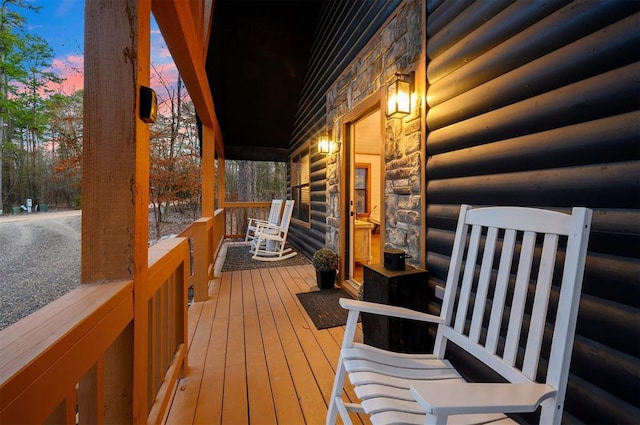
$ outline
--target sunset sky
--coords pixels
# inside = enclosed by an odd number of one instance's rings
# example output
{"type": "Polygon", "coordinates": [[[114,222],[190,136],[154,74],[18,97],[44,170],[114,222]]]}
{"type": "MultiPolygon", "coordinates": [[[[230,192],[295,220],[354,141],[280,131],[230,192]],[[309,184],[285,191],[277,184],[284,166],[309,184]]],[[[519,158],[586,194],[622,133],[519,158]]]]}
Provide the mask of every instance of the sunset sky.
{"type": "MultiPolygon", "coordinates": [[[[66,79],[62,87],[63,93],[68,95],[83,87],[84,31],[84,0],[33,0],[29,3],[42,7],[38,13],[27,12],[23,14],[27,19],[27,30],[45,39],[54,51],[53,70],[56,74],[66,79]]],[[[175,82],[177,74],[169,53],[156,24],[152,19],[151,49],[152,63],[161,74],[171,83],[175,82]]],[[[156,79],[152,76],[151,86],[162,96],[163,89],[158,86],[156,79]]]]}

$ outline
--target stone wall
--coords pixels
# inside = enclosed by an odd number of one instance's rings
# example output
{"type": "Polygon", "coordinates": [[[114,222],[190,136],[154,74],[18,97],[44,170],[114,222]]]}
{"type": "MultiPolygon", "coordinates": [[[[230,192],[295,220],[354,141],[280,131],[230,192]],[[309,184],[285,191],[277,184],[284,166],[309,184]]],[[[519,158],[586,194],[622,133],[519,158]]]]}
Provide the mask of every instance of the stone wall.
{"type": "MultiPolygon", "coordinates": [[[[387,24],[377,33],[327,92],[327,122],[331,128],[334,140],[344,142],[341,130],[343,116],[365,99],[387,84],[396,72],[408,73],[414,71],[421,54],[421,2],[417,0],[408,0],[401,5],[387,24]]],[[[383,186],[385,193],[385,214],[380,216],[386,223],[386,248],[404,249],[412,257],[408,262],[419,265],[420,239],[421,192],[423,161],[421,157],[421,109],[420,98],[414,95],[412,114],[402,119],[386,120],[385,133],[385,169],[383,186]]],[[[340,193],[340,167],[344,148],[327,158],[327,235],[326,245],[339,252],[340,193]]]]}

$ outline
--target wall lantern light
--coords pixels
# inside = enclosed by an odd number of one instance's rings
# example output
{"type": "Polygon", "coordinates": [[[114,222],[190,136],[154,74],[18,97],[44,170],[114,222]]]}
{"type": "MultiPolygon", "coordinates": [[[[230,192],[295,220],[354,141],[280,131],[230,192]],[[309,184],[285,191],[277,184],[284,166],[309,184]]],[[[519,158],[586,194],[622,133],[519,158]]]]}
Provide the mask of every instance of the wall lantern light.
{"type": "Polygon", "coordinates": [[[388,118],[401,118],[410,114],[411,110],[411,94],[413,90],[414,71],[409,74],[396,73],[387,88],[387,109],[386,114],[388,118]]]}
{"type": "Polygon", "coordinates": [[[339,146],[336,142],[332,141],[330,133],[326,130],[324,130],[319,137],[318,142],[318,152],[322,154],[329,155],[335,153],[339,150],[339,146]]]}

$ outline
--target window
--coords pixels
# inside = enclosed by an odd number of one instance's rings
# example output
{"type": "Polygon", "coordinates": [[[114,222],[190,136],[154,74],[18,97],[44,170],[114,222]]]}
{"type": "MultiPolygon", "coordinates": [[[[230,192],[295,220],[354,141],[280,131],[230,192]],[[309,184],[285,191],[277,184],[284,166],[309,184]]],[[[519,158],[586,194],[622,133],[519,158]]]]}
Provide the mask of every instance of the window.
{"type": "Polygon", "coordinates": [[[291,160],[290,167],[291,193],[291,199],[295,201],[292,217],[306,223],[310,223],[310,158],[308,146],[293,156],[291,160]]]}
{"type": "Polygon", "coordinates": [[[363,214],[370,213],[370,168],[369,164],[356,164],[355,171],[355,194],[356,214],[363,214]]]}

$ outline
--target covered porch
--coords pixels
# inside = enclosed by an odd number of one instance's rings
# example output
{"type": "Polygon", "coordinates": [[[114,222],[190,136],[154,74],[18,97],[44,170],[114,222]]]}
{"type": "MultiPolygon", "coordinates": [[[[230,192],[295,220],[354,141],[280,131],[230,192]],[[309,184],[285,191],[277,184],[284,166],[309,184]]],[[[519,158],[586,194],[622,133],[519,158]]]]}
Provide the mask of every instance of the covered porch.
{"type": "MultiPolygon", "coordinates": [[[[369,109],[368,101],[382,99],[383,87],[347,111],[337,100],[352,98],[325,88],[353,74],[345,68],[370,50],[335,67],[318,64],[317,92],[310,93],[303,122],[291,142],[268,130],[250,136],[245,129],[262,118],[280,128],[272,102],[288,84],[262,84],[279,90],[264,103],[269,115],[213,101],[208,69],[213,1],[104,0],[86,2],[85,150],[83,155],[82,286],[0,333],[0,423],[323,423],[343,328],[317,331],[294,295],[314,286],[311,266],[216,274],[215,261],[225,239],[243,234],[244,217],[257,215],[267,205],[225,203],[224,160],[235,151],[281,161],[303,145],[315,152],[314,135],[333,123],[342,134],[369,109]],[[201,124],[202,216],[179,236],[148,247],[149,129],[141,114],[140,89],[150,85],[150,17],[153,13],[192,99],[201,124]],[[239,119],[240,132],[229,132],[220,125],[225,113],[239,119]],[[189,287],[194,287],[194,303],[187,305],[189,287]],[[243,145],[266,140],[264,146],[243,145]]],[[[567,397],[568,422],[632,422],[637,418],[638,298],[638,124],[637,68],[638,6],[632,2],[549,2],[531,7],[519,2],[432,2],[404,1],[419,8],[420,42],[413,40],[416,77],[422,104],[405,121],[388,123],[383,131],[393,139],[403,127],[413,130],[404,144],[395,140],[389,163],[397,164],[394,195],[406,205],[398,237],[412,235],[422,265],[429,269],[428,289],[435,293],[444,286],[459,204],[514,205],[563,209],[578,205],[594,208],[593,230],[567,397]],[[475,9],[488,5],[494,10],[486,18],[475,9]],[[471,16],[468,26],[456,21],[471,16]]],[[[347,203],[335,199],[335,215],[326,214],[332,173],[346,176],[347,162],[317,154],[310,162],[310,222],[295,236],[311,250],[324,245],[331,228],[339,230],[347,203]]],[[[379,27],[401,0],[376,1],[376,16],[354,14],[338,21],[361,28],[379,27]]],[[[237,80],[223,79],[226,89],[249,88],[239,70],[256,71],[231,59],[225,62],[237,80]]],[[[329,49],[318,53],[318,59],[343,60],[343,55],[329,49]]],[[[354,38],[326,46],[356,51],[354,38]]],[[[234,92],[242,107],[256,103],[254,98],[234,92]]],[[[335,26],[324,26],[326,38],[333,37],[335,26]]],[[[393,19],[386,29],[404,28],[393,19]]],[[[343,153],[350,151],[343,137],[343,153]]]]}

